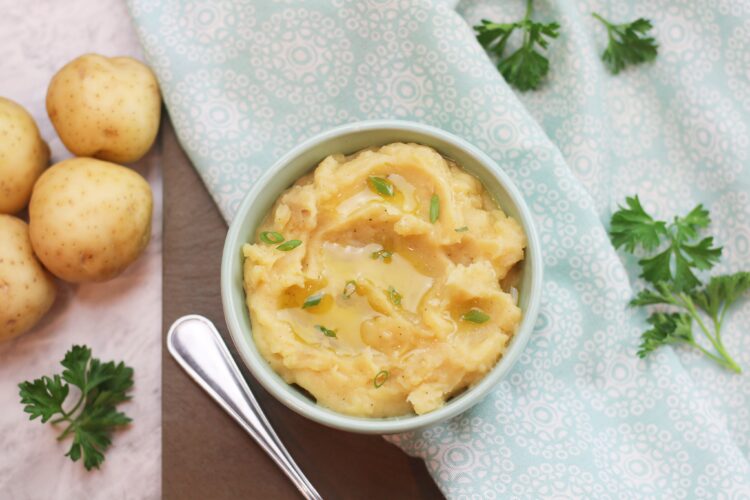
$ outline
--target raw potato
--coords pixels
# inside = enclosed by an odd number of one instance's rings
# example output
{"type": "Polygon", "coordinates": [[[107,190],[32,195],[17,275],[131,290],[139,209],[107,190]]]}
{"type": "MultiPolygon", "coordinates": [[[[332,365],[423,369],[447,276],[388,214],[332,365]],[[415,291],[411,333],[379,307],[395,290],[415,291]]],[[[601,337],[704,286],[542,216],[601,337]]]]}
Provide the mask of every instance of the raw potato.
{"type": "Polygon", "coordinates": [[[25,208],[29,201],[34,183],[49,163],[49,148],[40,136],[39,131],[32,117],[23,107],[8,99],[0,97],[0,213],[13,214],[25,208]]]}
{"type": "Polygon", "coordinates": [[[31,242],[36,254],[48,270],[62,279],[76,283],[108,280],[118,275],[141,254],[149,240],[152,209],[152,197],[150,186],[139,174],[128,168],[91,158],[74,158],[53,165],[40,177],[35,186],[29,208],[31,242]]]}
{"type": "Polygon", "coordinates": [[[70,151],[78,156],[94,157],[113,162],[128,163],[136,161],[146,154],[152,145],[158,132],[161,108],[159,88],[155,76],[145,64],[128,57],[117,57],[109,58],[94,54],[86,54],[75,59],[63,67],[52,79],[47,92],[46,105],[48,114],[61,140],[70,151]]]}
{"type": "Polygon", "coordinates": [[[49,310],[55,299],[56,289],[52,278],[39,263],[33,253],[27,224],[19,219],[8,215],[0,215],[0,342],[15,337],[27,331],[49,310]]]}

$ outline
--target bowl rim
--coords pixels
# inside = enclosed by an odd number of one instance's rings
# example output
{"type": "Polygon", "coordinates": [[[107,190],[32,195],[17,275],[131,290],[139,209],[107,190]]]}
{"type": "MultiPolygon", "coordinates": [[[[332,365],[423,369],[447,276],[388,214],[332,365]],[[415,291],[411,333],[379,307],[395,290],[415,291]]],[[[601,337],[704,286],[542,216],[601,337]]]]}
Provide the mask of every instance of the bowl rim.
{"type": "Polygon", "coordinates": [[[540,244],[531,212],[520,192],[508,175],[494,160],[469,142],[439,128],[415,122],[399,120],[368,120],[341,125],[327,130],[303,141],[283,155],[257,180],[242,200],[229,226],[222,254],[221,271],[221,295],[224,315],[232,341],[246,367],[264,388],[279,401],[297,413],[323,425],[352,432],[371,434],[388,434],[416,430],[459,415],[481,401],[489,392],[512,368],[525,347],[532,332],[538,314],[542,293],[543,267],[540,244]],[[526,258],[534,271],[531,278],[528,306],[507,350],[496,364],[480,381],[457,398],[440,408],[425,414],[390,418],[371,418],[350,416],[330,410],[302,397],[292,396],[287,387],[280,388],[278,376],[256,349],[254,353],[247,344],[246,337],[252,342],[252,331],[245,331],[237,312],[247,307],[244,299],[238,305],[232,294],[232,270],[243,241],[239,242],[239,231],[255,200],[268,182],[297,157],[327,141],[342,135],[385,129],[428,135],[462,150],[477,160],[503,187],[514,205],[527,238],[526,258]]]}

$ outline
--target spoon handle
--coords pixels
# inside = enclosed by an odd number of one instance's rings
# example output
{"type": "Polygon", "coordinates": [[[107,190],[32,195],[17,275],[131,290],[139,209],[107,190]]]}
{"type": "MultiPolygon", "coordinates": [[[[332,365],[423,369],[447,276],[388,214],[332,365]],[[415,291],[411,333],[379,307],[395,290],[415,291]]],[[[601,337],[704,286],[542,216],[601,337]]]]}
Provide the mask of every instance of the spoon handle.
{"type": "Polygon", "coordinates": [[[212,322],[206,318],[198,315],[188,315],[180,318],[171,325],[167,338],[167,346],[170,353],[181,366],[224,410],[228,412],[277,464],[307,500],[323,500],[296,464],[276,434],[265,416],[212,322]]]}

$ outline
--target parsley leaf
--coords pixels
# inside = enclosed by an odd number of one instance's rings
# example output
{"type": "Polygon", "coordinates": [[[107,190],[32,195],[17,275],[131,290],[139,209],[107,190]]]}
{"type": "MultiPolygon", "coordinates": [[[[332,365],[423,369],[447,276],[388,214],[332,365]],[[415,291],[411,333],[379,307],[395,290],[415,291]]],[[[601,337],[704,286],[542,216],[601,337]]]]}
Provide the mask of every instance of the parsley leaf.
{"type": "Polygon", "coordinates": [[[68,395],[69,389],[68,385],[63,383],[59,374],[52,377],[44,376],[31,382],[25,382],[19,385],[20,389],[21,403],[25,405],[24,412],[29,413],[31,420],[41,416],[41,422],[45,423],[53,416],[58,413],[62,413],[62,405],[68,395]]]}
{"type": "Polygon", "coordinates": [[[62,374],[65,381],[82,389],[86,386],[86,368],[91,357],[91,349],[85,346],[78,346],[74,345],[66,354],[60,364],[66,368],[62,374]]]}
{"type": "Polygon", "coordinates": [[[646,35],[653,27],[649,20],[642,18],[637,19],[629,23],[613,24],[595,12],[591,15],[604,24],[608,33],[608,46],[602,54],[601,58],[611,73],[617,74],[628,65],[633,65],[654,60],[657,55],[658,46],[654,38],[646,35]]]}
{"type": "Polygon", "coordinates": [[[709,212],[704,208],[702,204],[698,204],[690,213],[683,217],[675,217],[674,221],[675,229],[675,238],[681,242],[696,238],[698,235],[698,230],[709,226],[710,222],[709,212]]]}
{"type": "Polygon", "coordinates": [[[700,288],[701,282],[692,270],[709,270],[720,260],[722,248],[714,246],[713,236],[700,239],[700,231],[708,227],[710,223],[709,212],[700,204],[685,216],[673,218],[672,223],[656,220],[645,211],[636,196],[626,199],[626,205],[612,215],[610,234],[613,245],[634,253],[639,248],[652,254],[637,261],[642,269],[641,276],[650,284],[631,300],[630,305],[645,307],[659,305],[662,310],[652,313],[648,320],[652,327],[642,334],[638,355],[643,358],[662,345],[686,342],[723,367],[741,373],[741,368],[726,351],[721,338],[721,329],[728,309],[750,289],[750,272],[713,276],[707,285],[700,288]],[[700,331],[713,348],[713,352],[696,341],[692,329],[693,321],[697,324],[700,331]],[[714,323],[712,329],[706,324],[705,315],[714,323]]]}
{"type": "Polygon", "coordinates": [[[547,75],[549,68],[549,60],[539,51],[535,49],[537,45],[542,51],[548,48],[549,40],[559,37],[559,24],[555,22],[547,23],[534,22],[530,19],[533,9],[532,0],[527,0],[527,7],[525,16],[522,20],[512,23],[496,23],[483,19],[480,25],[474,26],[479,43],[487,50],[498,57],[498,68],[508,83],[522,91],[538,89],[543,79],[547,75]],[[505,49],[510,37],[517,28],[523,35],[523,41],[522,46],[505,58],[505,49]]]}
{"type": "Polygon", "coordinates": [[[626,198],[626,207],[621,206],[611,217],[610,230],[611,240],[616,249],[622,247],[631,254],[639,247],[649,252],[663,247],[659,253],[638,260],[642,270],[641,277],[654,284],[661,282],[670,283],[678,291],[693,289],[701,283],[692,270],[709,270],[719,261],[722,249],[714,246],[713,237],[706,237],[695,243],[691,242],[699,236],[699,231],[709,225],[710,219],[708,212],[702,205],[698,205],[689,213],[682,217],[675,217],[671,223],[654,219],[642,206],[638,196],[626,198]]]}
{"type": "Polygon", "coordinates": [[[70,457],[74,462],[83,456],[84,466],[87,470],[98,467],[104,460],[103,452],[111,445],[110,428],[127,424],[132,420],[123,413],[116,411],[114,407],[110,406],[93,405],[85,408],[78,417],[73,443],[66,456],[70,457]]]}
{"type": "Polygon", "coordinates": [[[643,306],[661,304],[667,304],[676,305],[678,299],[673,294],[669,287],[669,285],[663,282],[660,282],[655,285],[656,290],[645,289],[640,291],[630,303],[631,306],[643,306]]]}
{"type": "Polygon", "coordinates": [[[637,353],[639,357],[643,358],[662,345],[674,344],[684,342],[692,344],[694,341],[692,331],[692,318],[686,313],[662,313],[658,312],[652,314],[647,320],[652,326],[652,328],[644,332],[641,337],[641,343],[637,353]]]}
{"type": "Polygon", "coordinates": [[[672,277],[670,266],[672,255],[672,248],[670,247],[664,251],[650,258],[646,258],[639,260],[642,270],[641,276],[653,283],[664,281],[670,281],[672,277]]]}
{"type": "Polygon", "coordinates": [[[718,322],[721,322],[728,308],[746,292],[750,289],[750,272],[738,272],[733,274],[715,276],[710,279],[709,284],[702,289],[692,293],[691,296],[695,303],[710,316],[718,322]]]}
{"type": "Polygon", "coordinates": [[[65,368],[62,374],[19,383],[21,402],[32,420],[40,416],[43,424],[55,415],[60,416],[51,423],[66,422],[68,425],[57,439],[62,439],[73,433],[73,443],[67,454],[74,462],[83,457],[84,467],[88,470],[99,467],[104,460],[104,453],[111,443],[110,436],[115,428],[129,423],[131,419],[124,414],[116,410],[116,405],[129,399],[127,392],[133,385],[133,369],[121,362],[117,364],[111,362],[103,363],[99,360],[91,357],[91,349],[85,346],[74,346],[66,354],[61,364],[65,368]],[[77,387],[81,393],[78,401],[69,412],[63,409],[63,404],[69,392],[70,385],[77,387]]]}
{"type": "Polygon", "coordinates": [[[612,215],[611,222],[610,237],[615,248],[623,247],[629,252],[633,253],[638,245],[647,250],[652,250],[659,245],[661,237],[666,235],[666,223],[662,221],[656,221],[644,210],[637,195],[626,199],[627,208],[620,206],[618,211],[612,215]]]}
{"type": "Polygon", "coordinates": [[[703,239],[698,243],[694,245],[683,244],[681,248],[684,253],[690,258],[689,265],[701,270],[707,270],[712,268],[720,259],[722,250],[720,247],[713,247],[713,237],[708,237],[703,239]]]}

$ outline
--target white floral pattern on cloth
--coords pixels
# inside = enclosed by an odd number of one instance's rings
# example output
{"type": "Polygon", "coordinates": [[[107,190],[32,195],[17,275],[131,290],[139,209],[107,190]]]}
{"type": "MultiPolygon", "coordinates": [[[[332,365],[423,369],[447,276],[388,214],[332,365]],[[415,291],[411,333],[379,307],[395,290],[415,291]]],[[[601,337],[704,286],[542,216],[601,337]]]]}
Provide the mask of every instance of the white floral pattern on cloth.
{"type": "Polygon", "coordinates": [[[255,21],[253,0],[235,0],[231,6],[218,5],[211,0],[184,2],[180,0],[165,2],[161,12],[160,21],[163,27],[160,34],[160,40],[164,42],[166,47],[188,60],[201,64],[218,63],[234,58],[248,47],[248,41],[253,34],[255,21]]]}
{"type": "Polygon", "coordinates": [[[255,69],[255,77],[271,95],[285,103],[293,105],[311,105],[335,98],[348,83],[351,76],[354,56],[350,49],[351,43],[346,34],[333,17],[305,9],[285,9],[271,17],[258,29],[252,46],[245,56],[249,56],[248,66],[255,69]]]}
{"type": "MultiPolygon", "coordinates": [[[[508,497],[685,498],[750,496],[750,378],[727,373],[689,349],[662,349],[644,361],[634,356],[646,315],[626,307],[638,280],[609,244],[604,224],[625,194],[640,193],[647,208],[664,217],[703,202],[711,211],[718,242],[725,246],[722,270],[747,268],[750,261],[750,61],[746,49],[750,34],[750,6],[728,0],[559,0],[534,0],[539,19],[561,21],[561,37],[552,42],[550,79],[539,92],[516,94],[508,87],[474,38],[470,27],[484,17],[506,22],[522,16],[524,1],[463,0],[454,12],[446,2],[423,0],[331,0],[327,2],[241,0],[130,0],[131,12],[182,143],[228,221],[251,184],[274,160],[299,141],[335,125],[370,118],[395,118],[422,121],[460,135],[492,156],[511,176],[529,202],[542,240],[546,270],[542,310],[530,341],[517,366],[480,405],[452,421],[414,433],[387,437],[407,452],[423,458],[442,491],[452,498],[493,498],[508,497]],[[589,14],[593,9],[620,22],[643,16],[653,19],[661,53],[655,63],[610,76],[598,59],[607,35],[589,14]]],[[[725,336],[729,350],[750,371],[750,304],[744,302],[729,319],[725,336]]]]}

